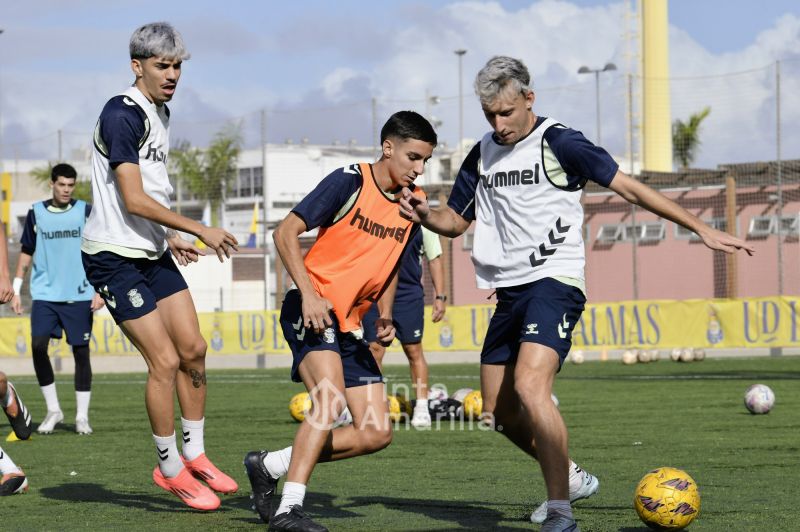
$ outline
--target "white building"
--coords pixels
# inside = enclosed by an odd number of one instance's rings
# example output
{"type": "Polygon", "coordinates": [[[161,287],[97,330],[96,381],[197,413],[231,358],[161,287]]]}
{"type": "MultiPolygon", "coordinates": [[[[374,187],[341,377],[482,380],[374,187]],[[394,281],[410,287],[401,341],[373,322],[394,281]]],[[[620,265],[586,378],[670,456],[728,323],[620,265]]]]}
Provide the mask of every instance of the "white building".
{"type": "MultiPolygon", "coordinates": [[[[220,214],[220,225],[229,230],[243,244],[248,242],[255,207],[258,212],[258,231],[254,250],[245,248],[230,261],[222,264],[214,257],[205,257],[200,263],[182,270],[189,284],[199,311],[228,310],[251,310],[275,307],[276,287],[286,286],[284,282],[277,283],[272,268],[274,257],[271,241],[271,229],[309,192],[327,175],[335,169],[352,163],[377,160],[375,148],[353,145],[287,144],[268,144],[264,149],[242,149],[237,162],[238,175],[227,193],[220,214]],[[267,191],[263,187],[263,159],[266,159],[267,191]],[[262,198],[266,192],[266,222],[262,198]],[[267,256],[263,256],[265,240],[267,256]]],[[[10,209],[10,246],[12,271],[15,266],[19,240],[27,213],[33,203],[50,197],[49,187],[34,180],[30,174],[33,170],[45,167],[50,163],[44,160],[2,160],[4,170],[11,174],[12,198],[10,209]]],[[[451,181],[453,150],[438,148],[426,166],[425,174],[417,179],[417,184],[422,186],[451,181]]],[[[205,202],[185,189],[178,179],[174,179],[173,209],[190,218],[202,220],[205,202]]],[[[75,166],[80,180],[90,179],[90,159],[86,156],[76,160],[64,161],[75,166]]]]}

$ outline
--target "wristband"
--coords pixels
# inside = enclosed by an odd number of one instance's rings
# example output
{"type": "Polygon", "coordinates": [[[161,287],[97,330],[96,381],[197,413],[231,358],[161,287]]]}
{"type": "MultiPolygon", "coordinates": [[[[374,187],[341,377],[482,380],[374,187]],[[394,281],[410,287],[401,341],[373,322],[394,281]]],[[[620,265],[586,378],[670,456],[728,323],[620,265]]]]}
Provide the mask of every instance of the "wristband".
{"type": "Polygon", "coordinates": [[[23,279],[19,277],[15,277],[13,280],[12,285],[14,295],[20,295],[21,289],[23,283],[23,279]]]}
{"type": "Polygon", "coordinates": [[[437,294],[434,299],[439,300],[445,302],[447,301],[447,295],[445,294],[437,294]]]}

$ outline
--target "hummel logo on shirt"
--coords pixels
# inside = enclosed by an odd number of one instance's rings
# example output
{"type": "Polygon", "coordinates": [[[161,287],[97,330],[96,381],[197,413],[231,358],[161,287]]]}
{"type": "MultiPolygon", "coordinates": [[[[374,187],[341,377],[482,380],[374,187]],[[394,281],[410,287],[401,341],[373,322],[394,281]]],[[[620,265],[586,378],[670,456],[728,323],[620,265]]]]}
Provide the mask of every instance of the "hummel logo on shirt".
{"type": "Polygon", "coordinates": [[[403,243],[408,229],[404,227],[386,227],[371,220],[367,217],[361,214],[361,209],[358,207],[350,222],[351,227],[358,224],[358,228],[371,235],[381,239],[392,238],[401,243],[403,243]]]}

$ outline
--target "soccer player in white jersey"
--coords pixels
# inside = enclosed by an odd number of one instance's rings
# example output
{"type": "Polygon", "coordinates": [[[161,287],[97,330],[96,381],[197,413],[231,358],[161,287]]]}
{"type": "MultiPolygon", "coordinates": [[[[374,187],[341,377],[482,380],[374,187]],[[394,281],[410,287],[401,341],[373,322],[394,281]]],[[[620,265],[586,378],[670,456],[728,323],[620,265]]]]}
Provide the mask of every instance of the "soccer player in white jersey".
{"type": "Polygon", "coordinates": [[[62,332],[66,334],[67,342],[72,348],[75,365],[74,383],[76,402],[75,431],[80,434],[92,434],[89,418],[92,375],[89,346],[93,321],[93,313],[104,305],[103,299],[91,289],[83,269],[80,249],[84,224],[91,210],[91,204],[72,198],[78,173],[71,165],[61,163],[54,166],[51,171],[52,198],[35,203],[28,212],[20,241],[21,249],[13,285],[15,295],[11,303],[12,310],[19,315],[23,312],[20,293],[25,274],[31,269],[31,346],[35,373],[46,403],[47,414],[36,430],[41,434],[52,433],[56,425],[64,419],[57,392],[53,369],[48,354],[50,338],[62,338],[62,332]]]}
{"type": "Polygon", "coordinates": [[[215,491],[229,494],[239,489],[235,481],[217,469],[206,456],[203,442],[206,389],[205,357],[207,345],[201,334],[193,300],[173,259],[182,266],[197,260],[202,251],[180,237],[176,229],[196,236],[223,260],[239,245],[233,235],[220,228],[208,227],[170,211],[169,196],[172,192],[166,166],[169,148],[169,111],[166,105],[173,97],[181,72],[182,62],[189,57],[180,35],[171,25],[161,22],[144,25],[134,32],[130,42],[131,68],[136,78],[133,85],[106,103],[95,128],[92,162],[93,208],[84,230],[82,257],[88,280],[103,297],[114,320],[142,354],[148,367],[145,401],[159,461],[152,474],[155,483],[198,510],[214,510],[221,504],[217,495],[196,479],[202,479],[215,491]],[[174,425],[174,397],[176,390],[181,410],[183,439],[182,454],[178,453],[174,425]]]}
{"type": "Polygon", "coordinates": [[[475,223],[472,257],[479,287],[496,289],[498,302],[488,330],[481,355],[481,384],[484,411],[492,415],[496,429],[540,463],[549,499],[531,518],[543,521],[542,531],[578,531],[570,503],[597,490],[597,481],[569,461],[566,425],[551,398],[553,381],[571,346],[571,332],[584,307],[584,244],[582,240],[583,209],[580,203],[581,189],[590,179],[634,203],[695,232],[710,249],[733,253],[741,248],[752,255],[753,248],[742,240],[712,228],[666,197],[623,173],[605,150],[590,143],[581,133],[532,112],[534,97],[527,68],[521,61],[508,57],[494,57],[479,71],[474,85],[485,116],[492,128],[464,159],[446,207],[434,208],[405,192],[399,206],[402,214],[447,237],[457,237],[475,223]]]}

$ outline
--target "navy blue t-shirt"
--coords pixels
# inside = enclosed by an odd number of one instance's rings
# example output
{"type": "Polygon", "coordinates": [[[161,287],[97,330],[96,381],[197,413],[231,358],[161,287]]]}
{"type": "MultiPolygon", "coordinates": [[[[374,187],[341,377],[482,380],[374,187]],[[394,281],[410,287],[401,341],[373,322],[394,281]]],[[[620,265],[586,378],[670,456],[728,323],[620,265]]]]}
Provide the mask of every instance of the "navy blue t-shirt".
{"type": "Polygon", "coordinates": [[[422,230],[417,230],[406,247],[400,260],[400,265],[398,283],[395,299],[395,303],[407,301],[412,301],[423,298],[424,293],[421,282],[422,270],[421,255],[423,251],[423,244],[424,242],[422,230]]]}
{"type": "Polygon", "coordinates": [[[334,223],[336,215],[351,197],[355,193],[360,190],[363,182],[362,175],[350,167],[338,168],[324,178],[318,185],[295,206],[291,211],[304,221],[308,231],[318,227],[328,227],[334,223]]]}
{"type": "MultiPolygon", "coordinates": [[[[104,107],[99,118],[100,137],[106,148],[110,166],[115,169],[119,164],[126,162],[139,165],[139,149],[144,141],[146,133],[145,122],[147,118],[144,110],[129,97],[124,95],[119,95],[110,99],[104,107]]],[[[168,116],[169,110],[165,109],[168,116]]]]}

